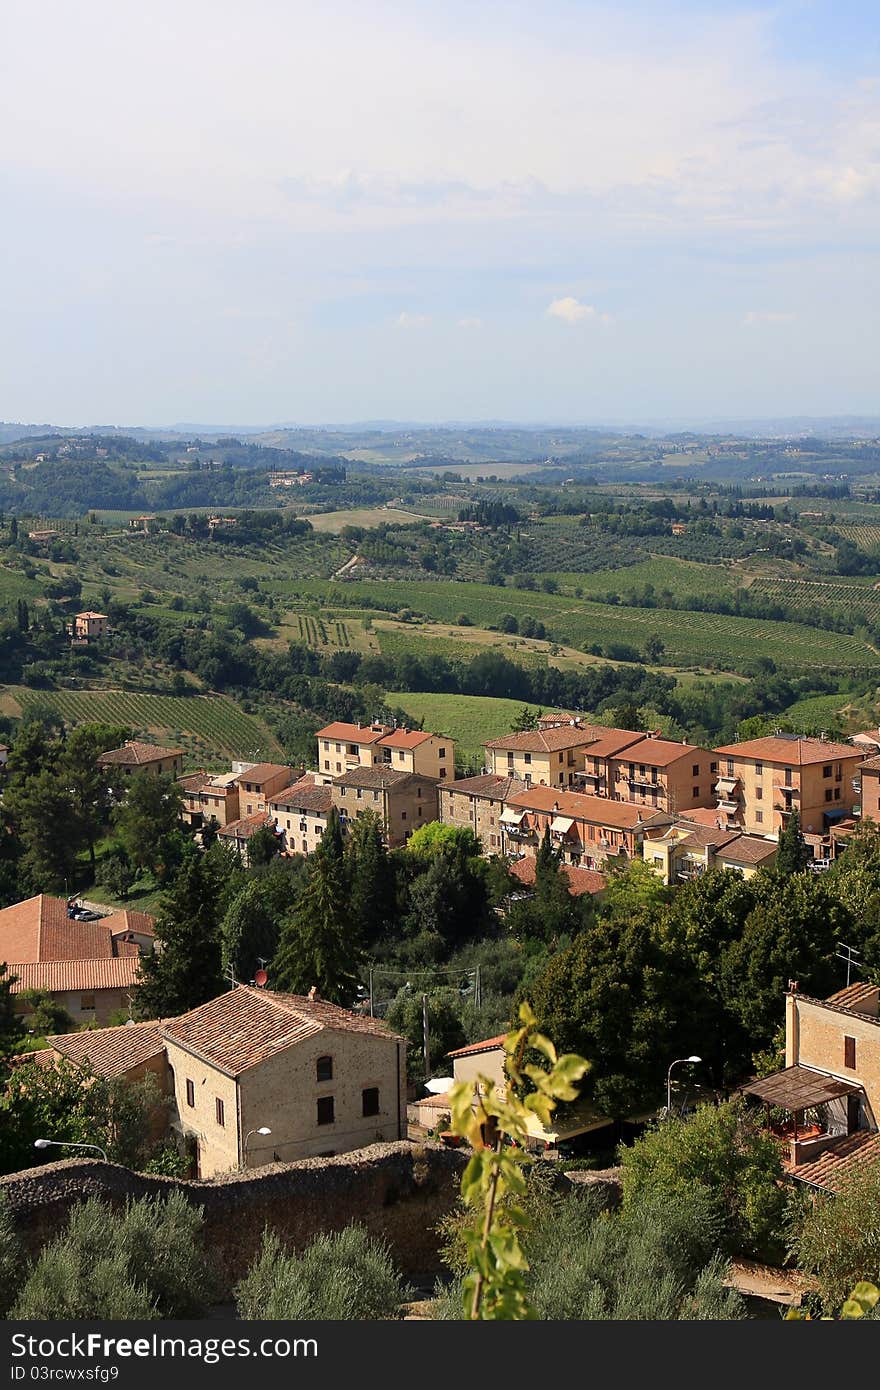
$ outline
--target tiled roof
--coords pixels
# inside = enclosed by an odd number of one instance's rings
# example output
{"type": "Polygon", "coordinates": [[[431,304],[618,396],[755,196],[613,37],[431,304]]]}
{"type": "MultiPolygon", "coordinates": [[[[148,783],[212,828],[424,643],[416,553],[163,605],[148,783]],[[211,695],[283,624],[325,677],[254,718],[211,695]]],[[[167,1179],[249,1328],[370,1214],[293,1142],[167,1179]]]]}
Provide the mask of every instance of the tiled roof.
{"type": "Polygon", "coordinates": [[[267,812],[259,812],[250,816],[242,818],[219,828],[218,835],[227,838],[239,840],[247,840],[260,829],[274,827],[274,817],[267,812]]]}
{"type": "Polygon", "coordinates": [[[122,747],[102,753],[96,761],[101,765],[134,765],[141,766],[157,761],[175,757],[182,757],[184,750],[177,748],[167,748],[143,742],[131,741],[125,743],[122,747]]]}
{"type": "Polygon", "coordinates": [[[366,788],[381,789],[396,786],[417,775],[408,771],[372,766],[374,767],[355,767],[333,779],[333,785],[345,787],[349,786],[366,788]]]}
{"type": "MultiPolygon", "coordinates": [[[[540,730],[534,730],[518,732],[484,743],[485,748],[502,751],[520,751],[542,753],[560,751],[593,743],[600,736],[594,727],[574,727],[570,725],[566,725],[540,730]]],[[[603,735],[608,730],[602,730],[603,735]]]]}
{"type": "Polygon", "coordinates": [[[388,725],[363,726],[337,721],[317,731],[315,738],[363,744],[374,744],[392,731],[388,725]]]}
{"type": "Polygon", "coordinates": [[[522,779],[494,774],[482,774],[476,776],[443,782],[439,784],[441,790],[500,801],[505,801],[510,795],[526,789],[526,784],[522,779]]]}
{"type": "Polygon", "coordinates": [[[870,772],[880,771],[880,755],[876,755],[868,758],[861,762],[858,769],[859,774],[866,771],[870,772]]]}
{"type": "Polygon", "coordinates": [[[204,770],[178,778],[176,784],[184,793],[196,794],[212,785],[212,777],[204,770]]]}
{"type": "Polygon", "coordinates": [[[110,1078],[122,1075],[133,1068],[164,1052],[164,1042],[161,1035],[162,1020],[152,1021],[51,1036],[47,1040],[56,1051],[77,1065],[88,1066],[97,1074],[110,1078]]]}
{"type": "Polygon", "coordinates": [[[244,783],[253,784],[259,786],[281,774],[289,776],[292,769],[286,765],[282,765],[265,762],[253,765],[238,775],[235,780],[240,784],[244,783]]]}
{"type": "Polygon", "coordinates": [[[384,747],[404,749],[413,749],[435,737],[431,732],[419,731],[411,731],[404,729],[397,729],[393,733],[386,735],[379,740],[379,746],[384,747]]]}
{"type": "Polygon", "coordinates": [[[107,615],[103,613],[91,611],[84,611],[76,614],[75,617],[79,619],[96,619],[107,620],[107,615]]]}
{"type": "Polygon", "coordinates": [[[716,748],[715,753],[733,758],[744,758],[782,764],[786,766],[802,766],[844,759],[850,759],[860,756],[859,751],[851,745],[802,736],[787,737],[776,735],[738,742],[716,748]]]}
{"type": "Polygon", "coordinates": [[[67,916],[66,900],[45,895],[40,895],[0,910],[0,961],[23,962],[56,961],[113,957],[112,937],[104,919],[93,922],[78,921],[67,916]]]}
{"type": "Polygon", "coordinates": [[[748,835],[741,835],[716,851],[716,856],[722,859],[744,864],[755,864],[775,858],[778,848],[778,842],[748,835]]]}
{"type": "MultiPolygon", "coordinates": [[[[569,881],[569,890],[573,896],[602,893],[607,885],[606,875],[596,871],[569,865],[560,865],[561,869],[569,881]]],[[[525,885],[530,886],[536,882],[536,864],[533,858],[528,856],[511,862],[509,867],[511,873],[525,885]]]]}
{"type": "Polygon", "coordinates": [[[880,1133],[873,1131],[858,1131],[850,1135],[834,1140],[811,1162],[794,1165],[786,1165],[791,1176],[808,1184],[834,1192],[839,1191],[849,1179],[855,1176],[867,1165],[880,1164],[880,1133]]]}
{"type": "Polygon", "coordinates": [[[857,982],[846,987],[829,996],[826,1002],[848,1009],[855,1013],[863,1012],[869,1017],[876,1018],[878,1014],[878,996],[880,992],[877,985],[866,982],[857,982]]]}
{"type": "Polygon", "coordinates": [[[310,779],[296,784],[276,793],[270,794],[269,801],[271,806],[297,810],[313,811],[318,813],[329,811],[332,801],[332,793],[329,785],[316,785],[310,779]]]}
{"type": "Polygon", "coordinates": [[[719,813],[717,808],[693,808],[677,812],[677,821],[686,821],[705,826],[719,827],[719,813]]]}
{"type": "Polygon", "coordinates": [[[671,818],[653,808],[617,801],[584,793],[569,792],[551,787],[535,786],[508,798],[507,805],[523,808],[545,814],[559,814],[592,824],[619,829],[632,829],[648,823],[656,824],[671,818]]]}
{"type": "Polygon", "coordinates": [[[502,1047],[507,1035],[502,1034],[491,1038],[472,1043],[456,1050],[450,1051],[447,1055],[452,1058],[473,1055],[502,1047]]]}
{"type": "Polygon", "coordinates": [[[623,750],[642,743],[647,740],[647,735],[633,731],[613,728],[609,728],[599,735],[597,742],[588,747],[587,754],[588,758],[606,758],[618,756],[623,750]]]}
{"type": "Polygon", "coordinates": [[[111,931],[111,936],[116,937],[130,932],[151,937],[155,936],[155,918],[150,914],[138,910],[124,909],[102,919],[102,924],[111,931]]]}
{"type": "Polygon", "coordinates": [[[98,959],[64,960],[10,965],[10,972],[19,977],[12,987],[12,993],[19,993],[32,989],[46,990],[51,993],[130,988],[138,983],[140,954],[98,959]]]}
{"type": "Polygon", "coordinates": [[[701,825],[695,823],[693,829],[689,831],[686,837],[678,842],[678,848],[686,849],[691,848],[704,848],[708,846],[715,848],[719,848],[728,844],[739,837],[739,832],[722,829],[714,825],[701,825]]]}
{"type": "Polygon", "coordinates": [[[233,1077],[322,1031],[370,1034],[398,1042],[399,1036],[377,1019],[353,1013],[324,1001],[241,985],[163,1026],[163,1036],[233,1077]]]}
{"type": "Polygon", "coordinates": [[[707,756],[709,750],[697,746],[670,740],[648,738],[633,747],[621,751],[618,757],[621,762],[631,762],[641,765],[660,767],[669,766],[683,758],[697,754],[707,756]]]}

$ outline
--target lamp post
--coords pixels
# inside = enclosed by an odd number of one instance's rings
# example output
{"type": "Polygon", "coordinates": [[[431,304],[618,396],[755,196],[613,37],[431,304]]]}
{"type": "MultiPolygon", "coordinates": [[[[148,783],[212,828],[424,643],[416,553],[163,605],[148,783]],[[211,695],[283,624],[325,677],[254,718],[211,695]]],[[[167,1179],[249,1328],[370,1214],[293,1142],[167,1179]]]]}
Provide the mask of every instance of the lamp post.
{"type": "Polygon", "coordinates": [[[242,1168],[246,1167],[248,1150],[248,1142],[251,1136],[255,1134],[262,1136],[270,1136],[272,1132],[270,1128],[266,1127],[261,1127],[248,1131],[244,1139],[243,1152],[242,1168]]]}
{"type": "Polygon", "coordinates": [[[84,1143],[77,1143],[70,1141],[55,1141],[50,1139],[40,1138],[34,1141],[34,1147],[38,1149],[44,1149],[51,1146],[65,1147],[69,1147],[97,1152],[105,1162],[109,1162],[108,1156],[104,1149],[97,1145],[84,1143]]]}
{"type": "Polygon", "coordinates": [[[672,1070],[676,1065],[685,1064],[699,1064],[702,1059],[698,1056],[694,1055],[688,1057],[674,1060],[669,1066],[667,1076],[667,1102],[666,1115],[668,1119],[671,1112],[671,1088],[672,1070]]]}

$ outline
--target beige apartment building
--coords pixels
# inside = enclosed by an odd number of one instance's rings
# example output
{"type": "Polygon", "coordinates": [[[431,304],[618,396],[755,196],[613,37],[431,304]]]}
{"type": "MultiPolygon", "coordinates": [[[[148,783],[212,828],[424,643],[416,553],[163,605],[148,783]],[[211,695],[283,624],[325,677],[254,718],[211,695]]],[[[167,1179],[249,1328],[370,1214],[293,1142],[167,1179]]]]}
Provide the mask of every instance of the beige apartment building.
{"type": "Polygon", "coordinates": [[[108,635],[110,629],[108,615],[92,611],[85,611],[76,614],[70,625],[70,632],[74,641],[87,642],[101,638],[108,635]]]}
{"type": "Polygon", "coordinates": [[[347,1152],[377,1142],[390,1142],[405,1137],[406,1089],[406,1041],[374,1018],[353,1013],[315,997],[287,995],[242,985],[163,1026],[162,1035],[172,1076],[178,1129],[196,1138],[199,1177],[206,1178],[242,1168],[347,1152]]]}
{"type": "Polygon", "coordinates": [[[750,833],[776,838],[794,810],[798,810],[802,832],[821,837],[838,821],[851,816],[858,799],[858,771],[864,755],[851,745],[798,735],[780,734],[732,744],[714,750],[718,763],[717,793],[719,810],[724,812],[728,825],[737,826],[750,833]]]}
{"type": "Polygon", "coordinates": [[[661,810],[673,815],[694,807],[707,807],[715,804],[715,787],[718,756],[708,750],[685,743],[650,737],[621,750],[607,759],[609,793],[617,800],[661,810]]]}
{"type": "Polygon", "coordinates": [[[518,778],[528,785],[568,788],[575,785],[578,775],[584,773],[586,749],[608,731],[594,726],[584,726],[575,723],[514,733],[486,743],[487,769],[493,775],[518,778]]]}
{"type": "Polygon", "coordinates": [[[859,798],[861,821],[870,820],[876,825],[880,825],[880,754],[866,758],[858,766],[855,782],[855,791],[859,798]]]}
{"type": "Polygon", "coordinates": [[[183,798],[181,815],[185,822],[194,828],[200,828],[213,821],[221,828],[240,818],[239,791],[236,771],[214,775],[202,770],[196,773],[179,778],[177,784],[183,798]]]}
{"type": "Polygon", "coordinates": [[[318,848],[325,829],[332,802],[332,789],[330,785],[318,784],[309,777],[271,796],[269,806],[277,828],[283,835],[283,849],[288,854],[311,854],[318,848]]]}
{"type": "Polygon", "coordinates": [[[454,742],[450,739],[438,734],[400,728],[383,736],[374,747],[381,749],[385,764],[397,771],[405,771],[443,781],[454,774],[454,742]]]}
{"type": "Polygon", "coordinates": [[[290,766],[268,763],[244,765],[235,778],[238,789],[240,818],[248,818],[267,811],[270,797],[274,794],[290,786],[294,775],[290,766]]]}
{"type": "Polygon", "coordinates": [[[345,828],[364,811],[373,811],[382,818],[388,847],[395,848],[406,843],[412,833],[422,825],[438,819],[438,783],[431,779],[377,765],[372,767],[357,767],[334,779],[332,786],[332,804],[336,806],[345,828]]]}
{"type": "Polygon", "coordinates": [[[880,986],[862,982],[851,984],[823,1001],[801,994],[793,981],[786,995],[786,1068],[770,1076],[750,1082],[740,1089],[763,1103],[769,1116],[772,1108],[789,1112],[786,1124],[772,1126],[789,1144],[789,1175],[816,1188],[835,1191],[847,1177],[864,1165],[880,1163],[880,986]]]}
{"type": "Polygon", "coordinates": [[[655,833],[649,833],[644,840],[642,850],[644,861],[669,885],[687,881],[713,869],[728,869],[750,879],[762,868],[772,866],[777,854],[777,844],[764,838],[746,835],[739,830],[698,824],[682,820],[676,824],[655,833]]]}
{"type": "Polygon", "coordinates": [[[318,770],[327,781],[357,767],[381,766],[386,762],[384,754],[377,746],[381,739],[392,732],[389,726],[379,723],[363,725],[337,721],[317,731],[316,735],[318,750],[318,770]]]}
{"type": "Polygon", "coordinates": [[[455,780],[438,786],[439,806],[439,819],[447,824],[471,829],[481,844],[485,855],[502,853],[502,830],[500,818],[509,796],[526,789],[526,784],[520,779],[492,774],[484,774],[473,777],[455,780]]]}

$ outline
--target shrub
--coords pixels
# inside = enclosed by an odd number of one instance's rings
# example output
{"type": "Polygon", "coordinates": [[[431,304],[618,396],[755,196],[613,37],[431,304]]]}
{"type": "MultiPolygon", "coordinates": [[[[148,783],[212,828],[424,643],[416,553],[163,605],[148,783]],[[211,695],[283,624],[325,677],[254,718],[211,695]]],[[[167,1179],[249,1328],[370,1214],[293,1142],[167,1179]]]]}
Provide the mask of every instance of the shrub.
{"type": "Polygon", "coordinates": [[[0,1318],[4,1318],[12,1301],[14,1291],[21,1278],[24,1265],[24,1258],[5,1195],[0,1193],[0,1318]]]}
{"type": "Polygon", "coordinates": [[[866,1280],[880,1285],[880,1162],[875,1162],[854,1173],[833,1197],[819,1196],[806,1211],[790,1240],[790,1249],[800,1267],[816,1273],[826,1313],[839,1309],[856,1283],[866,1280]]]}
{"type": "Polygon", "coordinates": [[[285,1251],[276,1232],[266,1230],[258,1259],[235,1290],[239,1317],[250,1320],[371,1320],[395,1317],[408,1292],[392,1263],[387,1247],[369,1236],[362,1227],[350,1226],[338,1233],[320,1235],[300,1254],[285,1251]]]}
{"type": "Polygon", "coordinates": [[[14,1320],[117,1320],[198,1317],[205,1312],[210,1289],[201,1242],[202,1212],[191,1206],[179,1192],[168,1197],[130,1202],[119,1212],[94,1197],[73,1209],[66,1231],[43,1248],[10,1314],[14,1320]]]}
{"type": "Polygon", "coordinates": [[[668,1119],[649,1131],[631,1147],[620,1150],[625,1211],[651,1193],[660,1200],[695,1200],[703,1193],[718,1223],[719,1245],[729,1253],[774,1260],[782,1256],[782,1230],[786,1201],[778,1143],[762,1131],[739,1100],[716,1107],[703,1105],[688,1119],[668,1119]]]}

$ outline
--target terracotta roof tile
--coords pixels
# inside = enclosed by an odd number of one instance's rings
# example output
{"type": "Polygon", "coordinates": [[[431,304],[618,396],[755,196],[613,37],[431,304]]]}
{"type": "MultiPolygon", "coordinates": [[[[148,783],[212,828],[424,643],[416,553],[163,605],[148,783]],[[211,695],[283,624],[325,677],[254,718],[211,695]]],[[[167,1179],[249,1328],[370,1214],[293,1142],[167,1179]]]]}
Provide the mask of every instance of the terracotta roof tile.
{"type": "Polygon", "coordinates": [[[668,822],[672,818],[653,808],[580,793],[542,786],[535,786],[508,798],[508,805],[547,814],[559,814],[592,824],[618,829],[634,829],[642,825],[668,822]]]}
{"type": "Polygon", "coordinates": [[[68,918],[66,900],[45,895],[40,895],[0,910],[0,960],[19,962],[55,961],[112,957],[114,951],[105,918],[91,923],[68,918]]]}
{"type": "MultiPolygon", "coordinates": [[[[552,752],[587,745],[596,741],[599,736],[595,727],[574,727],[570,724],[546,729],[517,732],[485,743],[485,748],[502,751],[526,751],[540,753],[552,752]]],[[[603,735],[608,730],[602,730],[603,735]]]]}
{"type": "Polygon", "coordinates": [[[234,989],[163,1026],[163,1037],[202,1058],[230,1076],[234,1076],[322,1031],[338,1031],[370,1034],[398,1041],[400,1037],[379,1020],[351,1012],[321,1000],[239,985],[234,989]]]}
{"type": "Polygon", "coordinates": [[[317,731],[316,738],[343,742],[357,743],[366,745],[375,743],[393,730],[387,725],[362,726],[345,722],[337,721],[317,731]]]}
{"type": "Polygon", "coordinates": [[[371,767],[355,767],[333,779],[333,785],[344,787],[356,787],[382,789],[396,786],[412,778],[423,775],[395,769],[373,766],[371,767]]]}
{"type": "Polygon", "coordinates": [[[124,909],[102,919],[103,925],[109,929],[113,937],[130,932],[151,937],[155,936],[155,918],[150,914],[135,909],[124,909]]]}
{"type": "Polygon", "coordinates": [[[12,993],[19,993],[32,989],[46,990],[51,993],[130,988],[139,982],[140,954],[98,959],[47,961],[34,963],[10,964],[10,972],[18,976],[17,983],[12,986],[12,993]]]}
{"type": "Polygon", "coordinates": [[[775,735],[739,742],[719,747],[714,750],[717,754],[782,764],[786,766],[804,766],[836,760],[860,758],[860,751],[851,745],[802,736],[793,735],[789,737],[775,735]]]}
{"type": "Polygon", "coordinates": [[[865,982],[857,982],[846,987],[829,996],[826,1002],[848,1009],[855,1013],[864,1012],[866,1016],[874,1018],[878,1017],[878,1004],[880,1004],[880,989],[878,985],[865,982]]]}
{"type": "Polygon", "coordinates": [[[502,1047],[506,1037],[506,1033],[494,1037],[469,1044],[461,1048],[450,1051],[447,1055],[452,1058],[472,1055],[487,1051],[495,1050],[502,1047]]]}
{"type": "MultiPolygon", "coordinates": [[[[597,894],[603,892],[607,885],[607,877],[600,872],[569,865],[560,865],[561,869],[569,881],[569,891],[574,896],[581,896],[585,894],[597,894]]],[[[509,865],[510,872],[525,885],[530,886],[536,882],[536,864],[533,858],[527,856],[521,859],[515,860],[509,865]]]]}
{"type": "Polygon", "coordinates": [[[854,1177],[867,1165],[880,1164],[880,1133],[869,1131],[860,1131],[833,1141],[811,1162],[796,1165],[786,1164],[791,1176],[808,1184],[834,1192],[839,1191],[850,1178],[854,1177]]]}
{"type": "Polygon", "coordinates": [[[256,764],[240,773],[235,779],[238,784],[248,783],[259,786],[281,774],[290,776],[292,769],[287,765],[282,765],[265,762],[256,764]]]}
{"type": "Polygon", "coordinates": [[[607,758],[619,755],[624,750],[643,743],[647,738],[647,734],[615,728],[605,730],[604,734],[600,734],[596,742],[587,749],[587,757],[592,758],[607,758]]]}
{"type": "Polygon", "coordinates": [[[708,756],[709,750],[697,746],[676,741],[653,738],[647,738],[629,749],[621,751],[617,760],[626,763],[630,762],[645,766],[666,767],[684,758],[696,755],[708,756]]]}
{"type": "Polygon", "coordinates": [[[167,748],[143,742],[127,741],[122,747],[104,752],[97,759],[98,765],[131,765],[142,766],[157,761],[175,757],[183,757],[184,750],[179,748],[167,748]]]}
{"type": "Polygon", "coordinates": [[[248,839],[259,830],[263,828],[272,828],[275,823],[274,818],[269,812],[259,812],[250,816],[244,817],[219,828],[217,835],[226,838],[240,840],[248,839]]]}
{"type": "Polygon", "coordinates": [[[494,774],[482,774],[476,776],[443,782],[439,784],[441,790],[499,801],[504,801],[511,795],[526,789],[526,784],[522,779],[494,774]]]}
{"type": "Polygon", "coordinates": [[[329,811],[332,801],[332,793],[329,785],[317,785],[310,780],[293,785],[277,793],[270,794],[269,802],[272,807],[279,807],[289,810],[302,810],[323,813],[329,811]]]}
{"type": "Polygon", "coordinates": [[[164,1043],[161,1033],[163,1019],[146,1022],[84,1031],[48,1037],[47,1041],[55,1051],[77,1065],[90,1067],[95,1073],[110,1078],[119,1076],[164,1052],[164,1043]]]}
{"type": "Polygon", "coordinates": [[[401,729],[397,729],[392,733],[386,735],[379,740],[379,746],[383,747],[403,749],[415,749],[435,736],[430,732],[401,729]]]}
{"type": "Polygon", "coordinates": [[[741,835],[716,851],[716,858],[744,864],[757,864],[774,859],[778,849],[778,842],[747,835],[741,835]]]}

